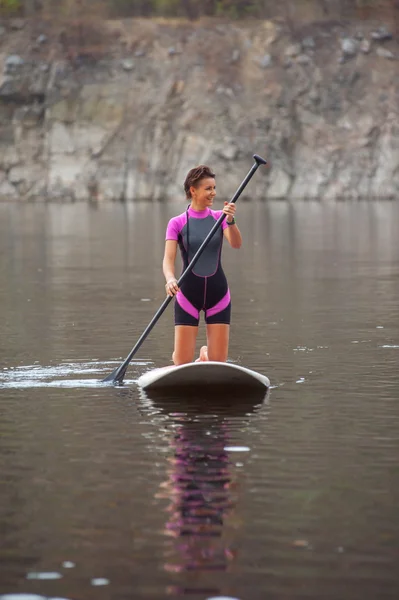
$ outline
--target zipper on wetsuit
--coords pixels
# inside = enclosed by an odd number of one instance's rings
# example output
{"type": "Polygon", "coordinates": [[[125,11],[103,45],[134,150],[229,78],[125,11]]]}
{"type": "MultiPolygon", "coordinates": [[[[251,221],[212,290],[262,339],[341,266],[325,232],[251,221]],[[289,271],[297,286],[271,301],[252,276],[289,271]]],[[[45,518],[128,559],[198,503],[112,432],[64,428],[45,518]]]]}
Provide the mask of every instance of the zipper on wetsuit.
{"type": "Polygon", "coordinates": [[[206,311],[206,300],[207,282],[208,277],[204,277],[204,295],[203,306],[202,310],[206,311]]]}

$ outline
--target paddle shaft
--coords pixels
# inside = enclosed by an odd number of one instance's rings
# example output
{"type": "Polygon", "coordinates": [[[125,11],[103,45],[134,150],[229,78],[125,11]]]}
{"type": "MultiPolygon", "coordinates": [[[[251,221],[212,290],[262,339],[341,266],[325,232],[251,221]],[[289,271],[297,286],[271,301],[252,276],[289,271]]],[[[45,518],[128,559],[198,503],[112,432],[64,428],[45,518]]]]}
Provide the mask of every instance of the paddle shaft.
{"type": "MultiPolygon", "coordinates": [[[[174,296],[168,296],[164,301],[128,355],[123,363],[108,376],[102,382],[122,384],[126,371],[131,360],[137,352],[157,322],[172,300],[174,296]]],[[[212,228],[195,254],[188,266],[182,274],[177,282],[179,287],[196,264],[209,242],[226,217],[224,212],[219,218],[212,228]]],[[[259,166],[267,164],[267,162],[256,154],[252,157],[256,160],[254,164],[230,201],[230,203],[235,203],[255,173],[259,166]]]]}

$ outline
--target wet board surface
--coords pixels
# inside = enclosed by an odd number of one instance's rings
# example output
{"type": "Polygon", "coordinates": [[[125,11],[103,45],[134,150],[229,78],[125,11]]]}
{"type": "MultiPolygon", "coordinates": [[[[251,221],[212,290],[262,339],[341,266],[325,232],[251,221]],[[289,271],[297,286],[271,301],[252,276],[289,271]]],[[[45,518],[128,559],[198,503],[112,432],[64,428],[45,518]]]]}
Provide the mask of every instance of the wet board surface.
{"type": "Polygon", "coordinates": [[[155,369],[143,374],[138,380],[138,384],[142,389],[150,391],[153,390],[161,391],[174,390],[191,388],[195,390],[202,389],[211,389],[219,387],[257,389],[267,391],[270,385],[269,379],[265,376],[259,373],[236,364],[208,361],[206,362],[191,363],[179,366],[169,366],[155,369]]]}

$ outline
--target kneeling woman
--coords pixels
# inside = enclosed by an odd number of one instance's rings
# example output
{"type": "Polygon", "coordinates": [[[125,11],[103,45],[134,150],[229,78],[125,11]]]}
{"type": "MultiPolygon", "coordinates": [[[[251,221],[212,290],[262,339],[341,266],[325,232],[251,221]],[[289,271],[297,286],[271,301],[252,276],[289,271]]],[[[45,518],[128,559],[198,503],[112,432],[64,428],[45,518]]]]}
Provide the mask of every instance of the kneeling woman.
{"type": "Polygon", "coordinates": [[[228,356],[229,332],[231,309],[230,294],[226,278],[221,265],[221,253],[224,236],[233,248],[240,248],[242,241],[240,232],[235,222],[236,204],[225,202],[223,211],[216,211],[211,209],[216,194],[215,175],[207,166],[202,165],[189,171],[184,184],[186,195],[190,202],[185,212],[171,219],[167,227],[163,271],[166,281],[165,289],[168,295],[176,296],[175,307],[175,338],[173,361],[175,365],[179,365],[192,362],[194,358],[200,311],[204,310],[207,329],[207,347],[201,347],[200,360],[207,360],[225,362],[228,356]],[[183,270],[185,269],[220,216],[224,212],[227,216],[206,247],[194,268],[188,275],[179,290],[175,274],[175,262],[178,245],[182,256],[183,270]]]}

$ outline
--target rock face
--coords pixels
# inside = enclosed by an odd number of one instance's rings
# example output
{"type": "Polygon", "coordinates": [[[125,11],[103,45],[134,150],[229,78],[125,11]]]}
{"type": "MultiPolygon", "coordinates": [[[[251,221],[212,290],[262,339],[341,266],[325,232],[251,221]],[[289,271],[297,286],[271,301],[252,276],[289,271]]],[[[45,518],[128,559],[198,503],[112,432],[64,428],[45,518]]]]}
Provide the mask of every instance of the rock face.
{"type": "Polygon", "coordinates": [[[16,36],[27,36],[26,28],[3,34],[3,40],[13,36],[12,52],[7,53],[4,40],[0,49],[0,196],[4,200],[118,200],[180,198],[186,172],[196,164],[207,163],[217,172],[219,192],[230,196],[252,163],[252,153],[263,154],[271,163],[251,184],[250,195],[254,198],[393,198],[399,196],[399,51],[397,41],[386,28],[360,27],[356,22],[352,27],[316,25],[292,36],[286,25],[260,21],[251,25],[210,23],[189,24],[136,20],[106,24],[113,44],[105,44],[107,52],[101,59],[91,63],[85,54],[52,52],[55,43],[48,32],[33,38],[40,49],[33,53],[19,51],[16,36]]]}

